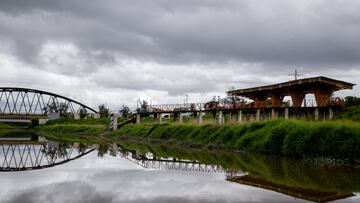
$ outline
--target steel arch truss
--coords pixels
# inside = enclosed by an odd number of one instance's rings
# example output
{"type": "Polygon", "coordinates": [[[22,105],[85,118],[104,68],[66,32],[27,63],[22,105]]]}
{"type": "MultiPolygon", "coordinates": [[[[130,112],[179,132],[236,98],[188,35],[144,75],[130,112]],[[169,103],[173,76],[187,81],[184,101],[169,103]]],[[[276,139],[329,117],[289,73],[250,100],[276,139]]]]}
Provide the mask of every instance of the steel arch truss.
{"type": "Polygon", "coordinates": [[[95,149],[91,149],[84,152],[75,149],[72,145],[55,148],[50,147],[48,144],[27,144],[0,144],[0,154],[3,156],[0,156],[0,172],[16,171],[33,170],[47,168],[66,163],[73,160],[81,157],[89,153],[95,149]]]}
{"type": "Polygon", "coordinates": [[[81,103],[66,97],[52,93],[39,90],[23,88],[0,87],[0,115],[46,115],[52,112],[59,112],[64,111],[67,113],[79,113],[81,109],[86,109],[88,112],[97,113],[95,110],[81,103]]]}

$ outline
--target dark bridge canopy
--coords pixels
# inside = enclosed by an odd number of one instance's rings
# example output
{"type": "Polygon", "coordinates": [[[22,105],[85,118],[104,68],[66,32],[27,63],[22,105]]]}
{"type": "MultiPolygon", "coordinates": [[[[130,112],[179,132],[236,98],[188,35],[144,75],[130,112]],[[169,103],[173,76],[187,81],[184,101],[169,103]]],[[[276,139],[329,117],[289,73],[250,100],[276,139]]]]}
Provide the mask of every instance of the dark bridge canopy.
{"type": "Polygon", "coordinates": [[[351,89],[356,84],[354,84],[321,76],[320,77],[308,78],[270,85],[244,89],[239,89],[227,92],[228,95],[243,96],[251,99],[256,102],[260,101],[264,101],[268,98],[271,98],[272,103],[274,107],[279,107],[282,101],[285,96],[292,96],[292,101],[295,107],[300,107],[304,98],[305,94],[314,93],[316,101],[319,106],[325,100],[329,99],[331,94],[336,91],[344,89],[351,89]]]}
{"type": "Polygon", "coordinates": [[[63,96],[53,93],[40,90],[26,88],[12,87],[0,87],[0,114],[21,115],[44,115],[49,113],[49,106],[53,106],[60,107],[59,104],[65,105],[68,110],[72,113],[79,113],[80,109],[84,108],[93,113],[97,113],[95,110],[86,105],[74,100],[67,97],[63,96]]]}

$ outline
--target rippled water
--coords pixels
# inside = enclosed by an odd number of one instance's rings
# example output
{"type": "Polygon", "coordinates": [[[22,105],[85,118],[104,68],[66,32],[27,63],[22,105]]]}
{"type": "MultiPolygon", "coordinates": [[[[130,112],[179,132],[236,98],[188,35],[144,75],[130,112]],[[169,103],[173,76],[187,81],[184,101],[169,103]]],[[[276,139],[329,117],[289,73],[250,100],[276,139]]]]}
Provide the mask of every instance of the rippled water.
{"type": "Polygon", "coordinates": [[[312,163],[281,159],[274,157],[253,156],[224,152],[211,152],[196,150],[188,150],[131,143],[123,143],[104,145],[89,145],[77,143],[61,143],[44,141],[40,143],[36,142],[4,142],[0,143],[0,164],[2,164],[0,175],[0,196],[1,202],[288,202],[325,201],[338,199],[339,202],[360,202],[360,198],[356,194],[360,188],[360,169],[352,167],[334,166],[325,166],[312,163]]]}

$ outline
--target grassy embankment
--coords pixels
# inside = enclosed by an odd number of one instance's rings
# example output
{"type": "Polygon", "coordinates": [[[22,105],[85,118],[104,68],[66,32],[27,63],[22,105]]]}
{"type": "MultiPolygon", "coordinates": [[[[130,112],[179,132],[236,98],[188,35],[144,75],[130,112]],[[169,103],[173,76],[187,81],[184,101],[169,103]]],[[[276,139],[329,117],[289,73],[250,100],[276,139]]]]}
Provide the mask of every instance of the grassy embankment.
{"type": "Polygon", "coordinates": [[[348,121],[336,121],[310,122],[294,120],[273,120],[268,121],[249,123],[241,125],[225,125],[221,126],[209,125],[187,125],[167,124],[155,125],[151,124],[133,125],[127,125],[118,130],[111,133],[110,136],[114,138],[119,137],[135,137],[163,140],[173,143],[189,145],[188,144],[206,146],[213,148],[225,148],[257,153],[280,155],[292,157],[329,157],[342,159],[357,160],[360,156],[360,127],[359,123],[348,121]]]}
{"type": "Polygon", "coordinates": [[[88,143],[97,143],[105,141],[98,135],[106,133],[109,123],[109,118],[102,118],[100,119],[85,119],[79,120],[67,119],[63,119],[51,121],[44,125],[35,127],[34,130],[36,134],[49,138],[58,140],[69,141],[78,141],[88,143]]]}
{"type": "MultiPolygon", "coordinates": [[[[240,125],[232,125],[230,124],[221,126],[213,125],[176,124],[176,123],[157,125],[149,122],[138,125],[130,124],[124,126],[118,130],[107,134],[113,140],[128,138],[140,140],[154,140],[169,143],[182,144],[186,146],[191,146],[232,149],[256,153],[271,154],[293,157],[328,157],[341,159],[356,160],[360,159],[360,126],[358,120],[360,113],[360,106],[349,109],[341,115],[341,119],[334,121],[319,121],[277,120],[248,123],[240,125]]],[[[48,137],[74,140],[81,139],[90,142],[100,138],[99,134],[104,134],[108,125],[108,119],[88,119],[84,120],[63,120],[53,121],[43,126],[36,127],[35,132],[40,135],[48,137]]]]}
{"type": "Polygon", "coordinates": [[[34,133],[30,125],[26,124],[12,123],[0,123],[0,137],[9,137],[28,136],[33,136],[34,134],[34,133]]]}

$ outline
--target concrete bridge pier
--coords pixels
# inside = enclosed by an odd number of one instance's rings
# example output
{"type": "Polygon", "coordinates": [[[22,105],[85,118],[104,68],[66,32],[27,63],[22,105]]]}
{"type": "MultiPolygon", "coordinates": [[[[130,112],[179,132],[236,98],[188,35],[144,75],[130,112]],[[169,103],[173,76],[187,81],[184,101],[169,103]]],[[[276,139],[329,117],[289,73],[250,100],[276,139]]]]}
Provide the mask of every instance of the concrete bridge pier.
{"type": "Polygon", "coordinates": [[[183,113],[179,113],[179,123],[182,124],[183,122],[183,113]]]}
{"type": "Polygon", "coordinates": [[[140,124],[141,120],[140,122],[141,116],[138,112],[138,114],[136,114],[136,124],[140,124]]]}
{"type": "Polygon", "coordinates": [[[203,116],[201,111],[200,110],[198,120],[198,124],[201,124],[199,125],[203,124],[203,116]]]}
{"type": "Polygon", "coordinates": [[[289,119],[289,108],[285,108],[285,117],[284,115],[285,119],[289,119]]]}
{"type": "Polygon", "coordinates": [[[158,123],[161,124],[162,122],[162,113],[158,113],[157,118],[158,116],[158,123]]]}
{"type": "Polygon", "coordinates": [[[256,112],[256,121],[260,121],[260,109],[257,109],[256,112]]]}
{"type": "Polygon", "coordinates": [[[114,131],[118,129],[118,117],[114,115],[111,115],[110,120],[109,130],[113,130],[114,131]]]}
{"type": "Polygon", "coordinates": [[[224,120],[223,116],[223,112],[221,111],[219,111],[218,114],[218,124],[221,125],[222,125],[224,120]]]}
{"type": "Polygon", "coordinates": [[[239,110],[238,113],[238,123],[242,123],[242,110],[239,110]]]}

